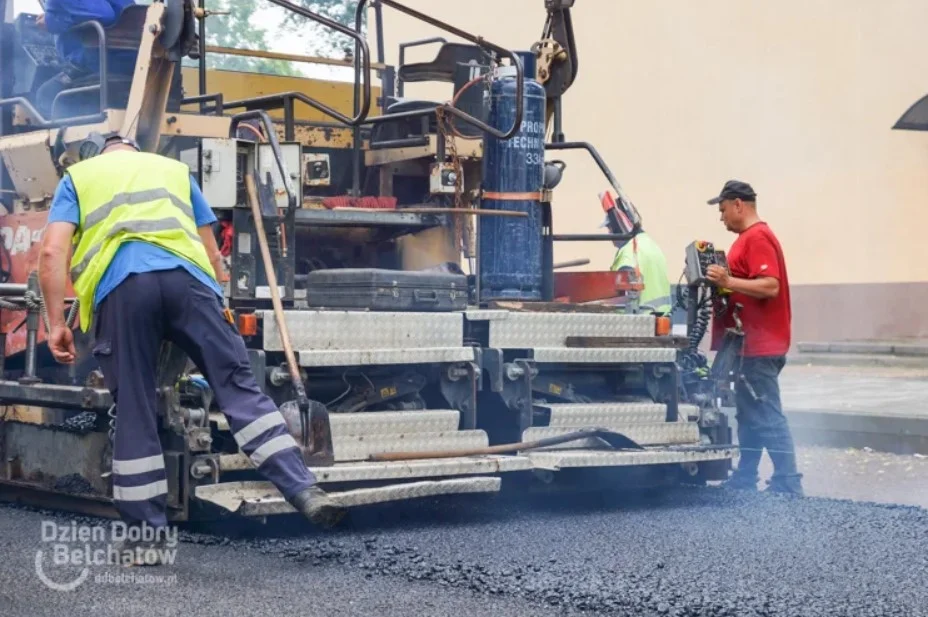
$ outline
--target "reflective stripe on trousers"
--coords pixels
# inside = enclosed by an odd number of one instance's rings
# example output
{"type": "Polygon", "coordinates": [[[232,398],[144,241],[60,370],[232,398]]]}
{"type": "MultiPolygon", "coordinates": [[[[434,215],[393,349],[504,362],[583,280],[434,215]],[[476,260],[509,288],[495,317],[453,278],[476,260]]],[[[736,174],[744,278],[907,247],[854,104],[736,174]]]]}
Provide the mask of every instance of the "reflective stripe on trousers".
{"type": "Polygon", "coordinates": [[[235,433],[234,438],[239,447],[248,454],[255,467],[259,467],[271,457],[287,449],[300,447],[289,433],[273,435],[281,431],[267,432],[280,426],[286,431],[286,425],[283,415],[278,411],[273,411],[257,418],[235,433]],[[265,433],[269,433],[263,439],[257,439],[265,433]]]}
{"type": "MultiPolygon", "coordinates": [[[[113,484],[113,499],[118,502],[136,502],[145,501],[167,495],[168,488],[163,454],[157,454],[133,459],[116,459],[112,460],[113,484]]],[[[142,449],[154,449],[154,444],[146,444],[142,449]]]]}

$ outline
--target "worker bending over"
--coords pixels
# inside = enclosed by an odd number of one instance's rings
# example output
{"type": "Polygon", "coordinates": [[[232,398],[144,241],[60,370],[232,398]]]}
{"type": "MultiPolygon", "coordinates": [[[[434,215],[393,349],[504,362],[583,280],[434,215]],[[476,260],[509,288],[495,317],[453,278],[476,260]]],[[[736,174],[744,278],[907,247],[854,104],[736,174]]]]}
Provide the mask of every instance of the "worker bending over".
{"type": "MultiPolygon", "coordinates": [[[[179,346],[201,370],[213,390],[219,408],[226,415],[238,446],[296,509],[317,524],[334,524],[343,513],[318,486],[275,403],[256,385],[243,340],[233,324],[223,316],[222,293],[215,274],[223,270],[211,225],[217,221],[185,164],[154,154],[139,152],[136,143],[116,137],[105,139],[102,155],[71,165],[57,187],[43,239],[39,272],[41,290],[48,309],[50,350],[58,362],[69,364],[75,361],[73,335],[62,317],[65,294],[69,250],[73,248],[69,271],[80,306],[80,326],[85,333],[93,325],[95,355],[117,408],[112,467],[114,503],[128,525],[166,527],[166,470],[158,434],[157,363],[163,338],[179,346]]],[[[145,549],[149,546],[134,544],[127,550],[145,549]]]]}
{"type": "MultiPolygon", "coordinates": [[[[743,305],[740,317],[743,325],[744,341],[736,371],[735,393],[740,462],[726,486],[756,490],[759,464],[765,447],[773,463],[775,472],[768,482],[770,491],[802,495],[801,476],[798,472],[793,439],[781,405],[778,377],[784,366],[791,339],[791,312],[789,283],[783,251],[773,231],[758,217],[755,192],[748,183],[732,180],[725,184],[719,196],[707,201],[711,205],[718,204],[721,219],[727,230],[738,234],[727,255],[729,272],[719,265],[708,266],[707,278],[720,287],[732,291],[729,306],[743,305]]],[[[733,314],[729,313],[720,318],[713,318],[712,350],[720,350],[726,328],[735,326],[733,314]]]]}
{"type": "Polygon", "coordinates": [[[613,242],[618,250],[611,268],[612,271],[640,275],[644,287],[640,295],[639,305],[660,314],[669,315],[672,311],[670,282],[667,273],[666,259],[659,245],[645,231],[639,231],[632,239],[613,242]]]}

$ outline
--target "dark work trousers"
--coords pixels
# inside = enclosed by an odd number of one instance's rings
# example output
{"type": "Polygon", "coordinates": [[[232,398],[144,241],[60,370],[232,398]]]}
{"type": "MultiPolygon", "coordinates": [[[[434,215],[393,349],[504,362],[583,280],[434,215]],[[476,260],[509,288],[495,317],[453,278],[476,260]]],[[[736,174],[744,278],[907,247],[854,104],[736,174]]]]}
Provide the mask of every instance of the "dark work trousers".
{"type": "Polygon", "coordinates": [[[114,503],[128,525],[166,526],[166,473],[158,430],[156,369],[163,338],[181,347],[199,368],[212,388],[217,405],[227,417],[236,442],[257,468],[288,499],[316,482],[304,463],[297,444],[285,426],[284,419],[274,402],[257,386],[241,335],[224,317],[217,294],[180,268],[132,275],[110,292],[98,308],[94,320],[95,342],[93,352],[103,371],[104,381],[117,403],[112,470],[114,503]]]}
{"type": "Polygon", "coordinates": [[[798,472],[793,439],[785,416],[782,410],[778,378],[786,362],[784,355],[772,357],[741,357],[741,371],[735,387],[736,411],[740,452],[740,462],[734,476],[735,481],[756,485],[758,478],[758,467],[765,447],[775,468],[770,483],[771,488],[788,492],[799,492],[801,476],[798,472]]]}

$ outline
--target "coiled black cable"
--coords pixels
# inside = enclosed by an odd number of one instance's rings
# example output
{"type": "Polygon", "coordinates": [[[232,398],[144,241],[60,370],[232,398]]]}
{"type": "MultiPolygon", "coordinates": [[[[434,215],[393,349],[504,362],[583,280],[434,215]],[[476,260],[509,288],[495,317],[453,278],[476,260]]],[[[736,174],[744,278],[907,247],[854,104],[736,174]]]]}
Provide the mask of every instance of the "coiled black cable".
{"type": "Polygon", "coordinates": [[[711,297],[701,301],[697,310],[696,318],[691,330],[688,334],[689,346],[690,351],[696,351],[706,332],[711,318],[711,297]]]}

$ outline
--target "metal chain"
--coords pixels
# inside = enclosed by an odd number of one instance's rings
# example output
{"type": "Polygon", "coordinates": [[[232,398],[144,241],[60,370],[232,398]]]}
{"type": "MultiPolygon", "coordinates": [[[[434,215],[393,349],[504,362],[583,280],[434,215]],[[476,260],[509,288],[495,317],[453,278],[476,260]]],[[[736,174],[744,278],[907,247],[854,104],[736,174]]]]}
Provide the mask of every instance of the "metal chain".
{"type": "MultiPolygon", "coordinates": [[[[0,309],[16,311],[39,310],[47,333],[51,331],[46,304],[42,296],[32,291],[27,290],[24,294],[22,304],[7,300],[0,300],[0,309]]],[[[79,308],[80,304],[79,299],[75,298],[72,302],[65,320],[65,324],[69,329],[73,328],[76,319],[79,313],[79,308]]]]}
{"type": "Polygon", "coordinates": [[[116,421],[117,417],[116,412],[116,405],[117,404],[113,403],[107,412],[108,417],[110,418],[109,422],[109,426],[108,437],[112,445],[114,442],[115,433],[116,427],[116,421]]]}
{"type": "MultiPolygon", "coordinates": [[[[462,209],[463,183],[463,167],[457,152],[455,138],[453,133],[452,116],[446,113],[445,108],[441,106],[436,109],[437,124],[445,142],[446,151],[450,154],[451,161],[455,175],[455,188],[453,208],[462,209]]],[[[454,220],[456,250],[464,250],[464,225],[471,222],[454,220]]],[[[441,165],[445,161],[436,161],[441,165]]]]}
{"type": "Polygon", "coordinates": [[[463,168],[456,147],[456,141],[453,131],[453,116],[446,113],[444,107],[438,107],[436,110],[437,114],[438,126],[442,133],[446,145],[446,149],[450,154],[451,161],[454,168],[455,176],[455,185],[454,208],[462,208],[463,182],[463,168]]]}

